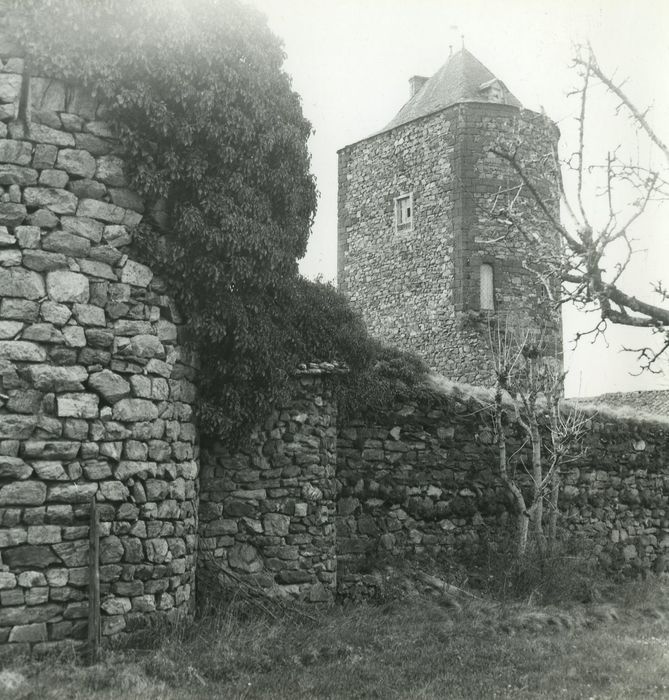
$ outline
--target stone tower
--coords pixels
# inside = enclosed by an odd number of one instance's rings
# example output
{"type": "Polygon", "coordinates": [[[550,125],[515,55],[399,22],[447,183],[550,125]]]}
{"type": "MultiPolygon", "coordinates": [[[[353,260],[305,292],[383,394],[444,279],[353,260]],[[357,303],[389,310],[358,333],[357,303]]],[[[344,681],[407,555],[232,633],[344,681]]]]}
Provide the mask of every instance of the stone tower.
{"type": "Polygon", "coordinates": [[[550,207],[557,213],[558,191],[552,157],[559,137],[558,129],[546,116],[525,110],[506,86],[465,49],[452,56],[432,78],[417,76],[410,78],[411,98],[380,132],[339,150],[338,251],[339,287],[362,314],[373,336],[422,356],[430,367],[458,381],[484,383],[490,380],[489,329],[492,323],[550,326],[556,347],[561,346],[560,314],[551,309],[545,289],[527,268],[541,267],[540,255],[526,235],[541,239],[543,256],[558,245],[529,192],[516,189],[520,179],[507,162],[490,151],[501,140],[520,144],[527,168],[550,207]],[[523,210],[524,236],[491,214],[504,206],[515,196],[515,207],[523,210]]]}

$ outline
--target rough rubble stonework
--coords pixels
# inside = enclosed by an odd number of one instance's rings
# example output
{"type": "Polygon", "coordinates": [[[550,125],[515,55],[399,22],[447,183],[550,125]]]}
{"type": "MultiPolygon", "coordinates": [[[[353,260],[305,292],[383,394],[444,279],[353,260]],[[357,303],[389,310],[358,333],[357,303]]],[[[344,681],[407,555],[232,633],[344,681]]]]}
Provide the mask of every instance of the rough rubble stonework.
{"type": "MultiPolygon", "coordinates": [[[[423,357],[431,368],[455,380],[482,385],[490,380],[492,372],[489,358],[488,321],[514,324],[549,325],[561,349],[561,324],[559,314],[551,310],[538,279],[522,266],[529,252],[527,240],[491,219],[490,212],[496,193],[518,182],[507,163],[489,151],[501,137],[521,139],[525,151],[547,157],[557,148],[558,128],[546,117],[510,104],[498,104],[482,100],[457,103],[401,124],[346,147],[339,151],[338,282],[354,308],[360,311],[373,336],[423,357]],[[493,265],[495,314],[480,313],[480,266],[484,263],[493,265]],[[396,226],[395,197],[412,194],[412,226],[396,226]]],[[[557,183],[530,164],[529,175],[539,177],[550,207],[557,204],[557,183]]],[[[530,206],[525,223],[529,229],[541,221],[537,206],[530,206]]],[[[541,235],[551,235],[544,224],[541,235]]]]}
{"type": "MultiPolygon", "coordinates": [[[[396,405],[393,410],[366,420],[353,420],[338,428],[337,471],[337,555],[339,592],[345,595],[368,594],[383,583],[365,572],[369,556],[419,554],[469,561],[505,535],[513,537],[513,502],[497,475],[497,446],[479,403],[465,397],[436,397],[432,400],[396,405]]],[[[669,455],[669,430],[666,423],[622,418],[605,414],[593,414],[583,442],[584,454],[564,469],[558,523],[562,537],[574,537],[582,553],[596,558],[609,572],[635,574],[651,569],[662,571],[669,551],[669,477],[666,466],[669,455]]]]}
{"type": "Polygon", "coordinates": [[[0,643],[11,649],[45,649],[65,639],[80,639],[86,632],[90,501],[95,497],[101,517],[100,561],[102,634],[106,636],[140,629],[151,617],[192,610],[196,556],[198,447],[192,417],[194,361],[178,344],[178,319],[163,282],[147,267],[132,259],[130,230],[142,219],[143,203],[127,186],[122,162],[101,105],[83,91],[43,77],[31,77],[29,119],[16,120],[21,95],[27,88],[22,58],[2,53],[0,57],[0,643]]]}
{"type": "Polygon", "coordinates": [[[336,407],[333,401],[330,375],[337,370],[330,365],[322,364],[300,371],[293,382],[293,396],[287,404],[275,409],[262,426],[257,426],[241,450],[233,451],[220,443],[210,442],[203,446],[200,501],[200,560],[202,566],[217,575],[222,582],[234,586],[234,579],[226,579],[224,571],[230,571],[234,577],[252,581],[273,596],[288,596],[312,602],[331,601],[336,585],[335,497],[336,433],[336,407]]]}

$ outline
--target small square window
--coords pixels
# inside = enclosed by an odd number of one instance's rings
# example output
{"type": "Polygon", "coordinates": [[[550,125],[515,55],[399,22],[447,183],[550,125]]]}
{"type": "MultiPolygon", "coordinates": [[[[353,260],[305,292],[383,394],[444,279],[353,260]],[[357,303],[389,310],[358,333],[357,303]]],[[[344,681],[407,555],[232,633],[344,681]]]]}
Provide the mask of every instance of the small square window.
{"type": "Polygon", "coordinates": [[[411,193],[395,198],[395,213],[396,229],[411,229],[413,220],[413,198],[411,193]]]}

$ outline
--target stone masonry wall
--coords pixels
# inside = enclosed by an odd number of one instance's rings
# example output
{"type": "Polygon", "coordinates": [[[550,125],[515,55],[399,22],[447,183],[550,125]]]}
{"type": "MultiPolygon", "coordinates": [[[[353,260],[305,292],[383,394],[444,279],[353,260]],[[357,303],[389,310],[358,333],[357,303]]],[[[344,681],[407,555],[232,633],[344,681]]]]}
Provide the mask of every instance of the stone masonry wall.
{"type": "Polygon", "coordinates": [[[334,480],[336,439],[336,410],[333,402],[329,376],[336,369],[329,365],[313,365],[300,371],[294,381],[293,399],[284,406],[275,409],[262,426],[257,427],[242,449],[233,451],[218,443],[203,445],[200,504],[200,558],[202,567],[215,574],[225,571],[261,586],[270,595],[286,596],[314,602],[326,602],[332,598],[336,583],[334,480]]]}
{"type": "Polygon", "coordinates": [[[131,229],[142,219],[143,203],[127,186],[123,165],[102,105],[81,90],[47,78],[23,76],[23,61],[6,37],[0,39],[0,642],[12,649],[42,648],[86,634],[89,503],[94,497],[101,512],[101,584],[102,634],[106,636],[141,628],[151,616],[189,610],[194,590],[198,469],[195,425],[192,421],[194,362],[179,345],[178,314],[163,282],[131,257],[131,229]],[[18,120],[21,99],[28,100],[26,113],[18,120]]]}
{"type": "MultiPolygon", "coordinates": [[[[507,190],[518,181],[506,162],[489,152],[500,137],[520,138],[527,154],[550,154],[557,144],[558,129],[544,116],[506,105],[464,102],[345,147],[339,152],[338,279],[340,288],[361,313],[373,336],[422,356],[433,369],[457,381],[483,385],[491,376],[488,345],[488,321],[528,325],[551,324],[555,329],[557,346],[561,347],[560,316],[551,310],[538,280],[522,266],[532,251],[524,238],[490,217],[496,192],[507,190]],[[485,263],[493,266],[495,313],[480,312],[480,265],[485,263]],[[412,194],[413,220],[411,227],[395,227],[395,197],[412,194]]],[[[549,170],[540,173],[530,157],[527,172],[538,181],[550,204],[557,206],[557,186],[549,170]]],[[[542,220],[536,207],[521,193],[527,229],[535,228],[542,220]]],[[[541,234],[549,244],[549,226],[541,227],[541,234]]],[[[502,196],[495,211],[501,209],[506,200],[502,196]]]]}
{"type": "MultiPolygon", "coordinates": [[[[370,580],[363,573],[371,555],[423,553],[470,559],[485,542],[495,541],[512,527],[510,498],[495,473],[496,451],[491,432],[476,401],[462,397],[445,397],[421,404],[396,405],[395,411],[371,421],[353,421],[339,427],[337,477],[337,543],[339,592],[350,594],[370,580]]],[[[652,567],[660,568],[669,550],[669,424],[627,420],[603,414],[593,415],[584,443],[586,454],[567,470],[561,495],[560,528],[589,544],[603,566],[618,572],[635,572],[652,567]]]]}

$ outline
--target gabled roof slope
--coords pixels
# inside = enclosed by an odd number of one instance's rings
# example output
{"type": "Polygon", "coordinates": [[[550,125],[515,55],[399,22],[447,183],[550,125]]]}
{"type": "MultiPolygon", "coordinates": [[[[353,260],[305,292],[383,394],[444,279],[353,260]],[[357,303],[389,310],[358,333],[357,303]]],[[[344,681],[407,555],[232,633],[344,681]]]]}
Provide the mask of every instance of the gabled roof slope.
{"type": "Polygon", "coordinates": [[[489,102],[481,88],[487,83],[499,82],[504,90],[504,103],[520,108],[522,106],[516,97],[479,61],[470,52],[464,49],[450,56],[448,61],[432,76],[400,110],[396,116],[380,131],[385,131],[460,102],[489,102]]]}

